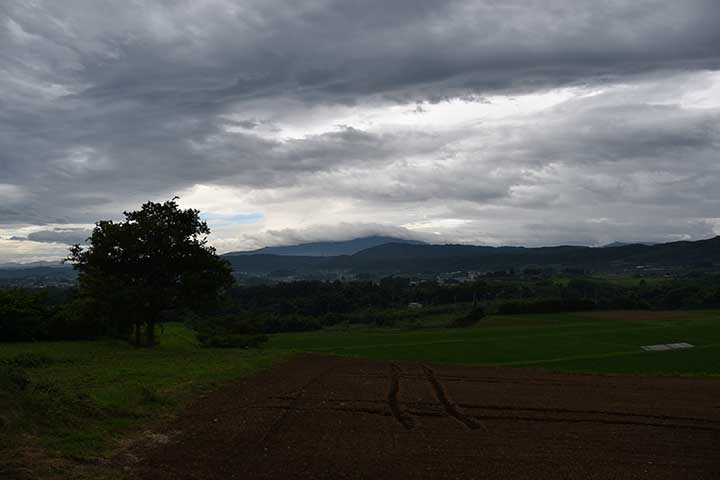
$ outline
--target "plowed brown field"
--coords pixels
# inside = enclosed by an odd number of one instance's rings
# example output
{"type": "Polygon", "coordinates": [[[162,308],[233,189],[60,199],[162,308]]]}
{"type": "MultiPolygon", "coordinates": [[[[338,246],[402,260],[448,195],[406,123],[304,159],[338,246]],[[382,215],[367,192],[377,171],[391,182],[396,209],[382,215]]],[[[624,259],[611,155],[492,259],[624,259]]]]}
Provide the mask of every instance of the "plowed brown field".
{"type": "Polygon", "coordinates": [[[134,479],[396,479],[425,478],[470,479],[720,479],[720,381],[711,379],[665,378],[559,374],[530,370],[382,362],[307,355],[203,398],[167,427],[163,441],[139,445],[122,458],[134,479]]]}

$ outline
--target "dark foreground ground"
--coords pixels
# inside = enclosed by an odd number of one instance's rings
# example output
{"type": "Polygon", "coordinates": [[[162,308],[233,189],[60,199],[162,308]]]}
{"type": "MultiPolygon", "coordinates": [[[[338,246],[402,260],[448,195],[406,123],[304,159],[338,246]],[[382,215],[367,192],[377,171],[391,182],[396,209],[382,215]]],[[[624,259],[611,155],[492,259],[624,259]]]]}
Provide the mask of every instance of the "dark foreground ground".
{"type": "Polygon", "coordinates": [[[433,478],[464,479],[720,479],[720,380],[702,379],[556,374],[530,370],[380,362],[317,356],[300,356],[267,372],[206,397],[190,408],[161,434],[152,435],[145,445],[137,445],[116,460],[136,479],[320,479],[359,478],[378,479],[433,478]]]}

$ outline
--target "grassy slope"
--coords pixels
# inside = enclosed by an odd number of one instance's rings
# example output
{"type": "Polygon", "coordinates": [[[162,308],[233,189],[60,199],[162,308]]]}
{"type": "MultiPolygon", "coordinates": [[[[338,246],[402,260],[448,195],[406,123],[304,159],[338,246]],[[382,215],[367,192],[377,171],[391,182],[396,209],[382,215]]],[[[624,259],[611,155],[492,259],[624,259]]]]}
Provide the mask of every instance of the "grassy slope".
{"type": "MultiPolygon", "coordinates": [[[[168,325],[160,339],[161,345],[153,349],[135,349],[126,343],[117,341],[71,342],[46,342],[27,344],[0,344],[0,361],[29,353],[47,355],[53,362],[48,366],[26,369],[32,380],[22,399],[10,399],[11,405],[0,405],[11,422],[5,433],[15,442],[24,437],[27,443],[38,442],[50,451],[65,456],[84,458],[92,457],[113,444],[109,440],[124,431],[140,428],[150,420],[172,412],[194,395],[219,383],[234,379],[268,366],[282,356],[282,352],[208,349],[198,347],[191,331],[179,325],[168,325]]],[[[3,431],[0,427],[0,444],[3,431]]]]}
{"type": "Polygon", "coordinates": [[[610,373],[677,374],[690,375],[720,375],[720,312],[694,312],[686,318],[636,321],[588,318],[572,314],[527,315],[517,316],[494,316],[469,329],[442,329],[407,331],[398,330],[328,331],[273,336],[269,348],[324,352],[381,359],[474,363],[519,366],[534,366],[559,370],[610,373]],[[640,350],[640,345],[679,342],[693,343],[697,348],[685,351],[647,352],[640,350]]]}

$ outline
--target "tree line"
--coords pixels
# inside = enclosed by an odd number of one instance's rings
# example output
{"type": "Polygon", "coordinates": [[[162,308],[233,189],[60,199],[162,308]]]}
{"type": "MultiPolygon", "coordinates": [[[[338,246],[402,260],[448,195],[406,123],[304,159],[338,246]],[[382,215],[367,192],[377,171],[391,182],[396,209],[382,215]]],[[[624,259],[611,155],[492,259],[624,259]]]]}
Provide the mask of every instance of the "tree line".
{"type": "Polygon", "coordinates": [[[267,333],[310,330],[345,323],[361,323],[379,326],[390,326],[407,319],[417,319],[420,315],[410,304],[427,307],[458,306],[452,326],[466,325],[481,319],[485,313],[540,313],[600,309],[683,309],[720,307],[720,276],[708,274],[622,284],[607,279],[587,277],[559,278],[539,275],[487,277],[476,281],[450,285],[401,277],[388,277],[378,281],[333,282],[305,281],[256,286],[234,285],[230,267],[208,243],[209,228],[195,209],[180,209],[175,198],[163,203],[146,202],[138,211],[125,212],[123,222],[101,221],[97,223],[86,246],[74,245],[67,259],[78,271],[78,286],[72,289],[0,290],[0,341],[80,339],[108,336],[128,339],[137,345],[153,346],[157,341],[156,328],[167,320],[183,321],[195,328],[201,341],[213,346],[254,345],[267,333]]]}
{"type": "MultiPolygon", "coordinates": [[[[423,310],[436,311],[438,306],[457,307],[458,316],[465,315],[475,304],[489,313],[511,314],[564,312],[601,309],[656,309],[660,310],[720,308],[720,276],[701,275],[658,281],[638,281],[631,285],[619,285],[610,281],[590,278],[560,279],[536,279],[516,278],[483,280],[453,285],[441,285],[435,282],[414,283],[404,278],[385,278],[378,282],[335,282],[303,281],[251,287],[230,286],[203,308],[181,308],[174,305],[156,312],[154,325],[170,320],[187,322],[203,336],[217,341],[222,335],[243,335],[312,330],[344,323],[359,323],[377,326],[390,326],[414,316],[422,315],[423,310]],[[407,307],[411,303],[420,303],[423,309],[419,311],[407,307]]],[[[148,318],[133,313],[130,306],[108,313],[102,311],[80,288],[31,290],[27,289],[0,290],[0,341],[79,339],[108,336],[134,339],[138,324],[148,318]]]]}

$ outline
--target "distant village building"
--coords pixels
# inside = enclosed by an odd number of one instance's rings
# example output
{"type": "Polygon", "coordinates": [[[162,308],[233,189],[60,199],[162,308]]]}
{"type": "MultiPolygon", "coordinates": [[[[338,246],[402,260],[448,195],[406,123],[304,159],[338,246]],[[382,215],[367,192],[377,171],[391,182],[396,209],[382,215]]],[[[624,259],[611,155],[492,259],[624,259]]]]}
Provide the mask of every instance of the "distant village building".
{"type": "Polygon", "coordinates": [[[413,309],[419,309],[423,308],[423,304],[416,302],[412,302],[408,304],[408,308],[413,309]]]}

